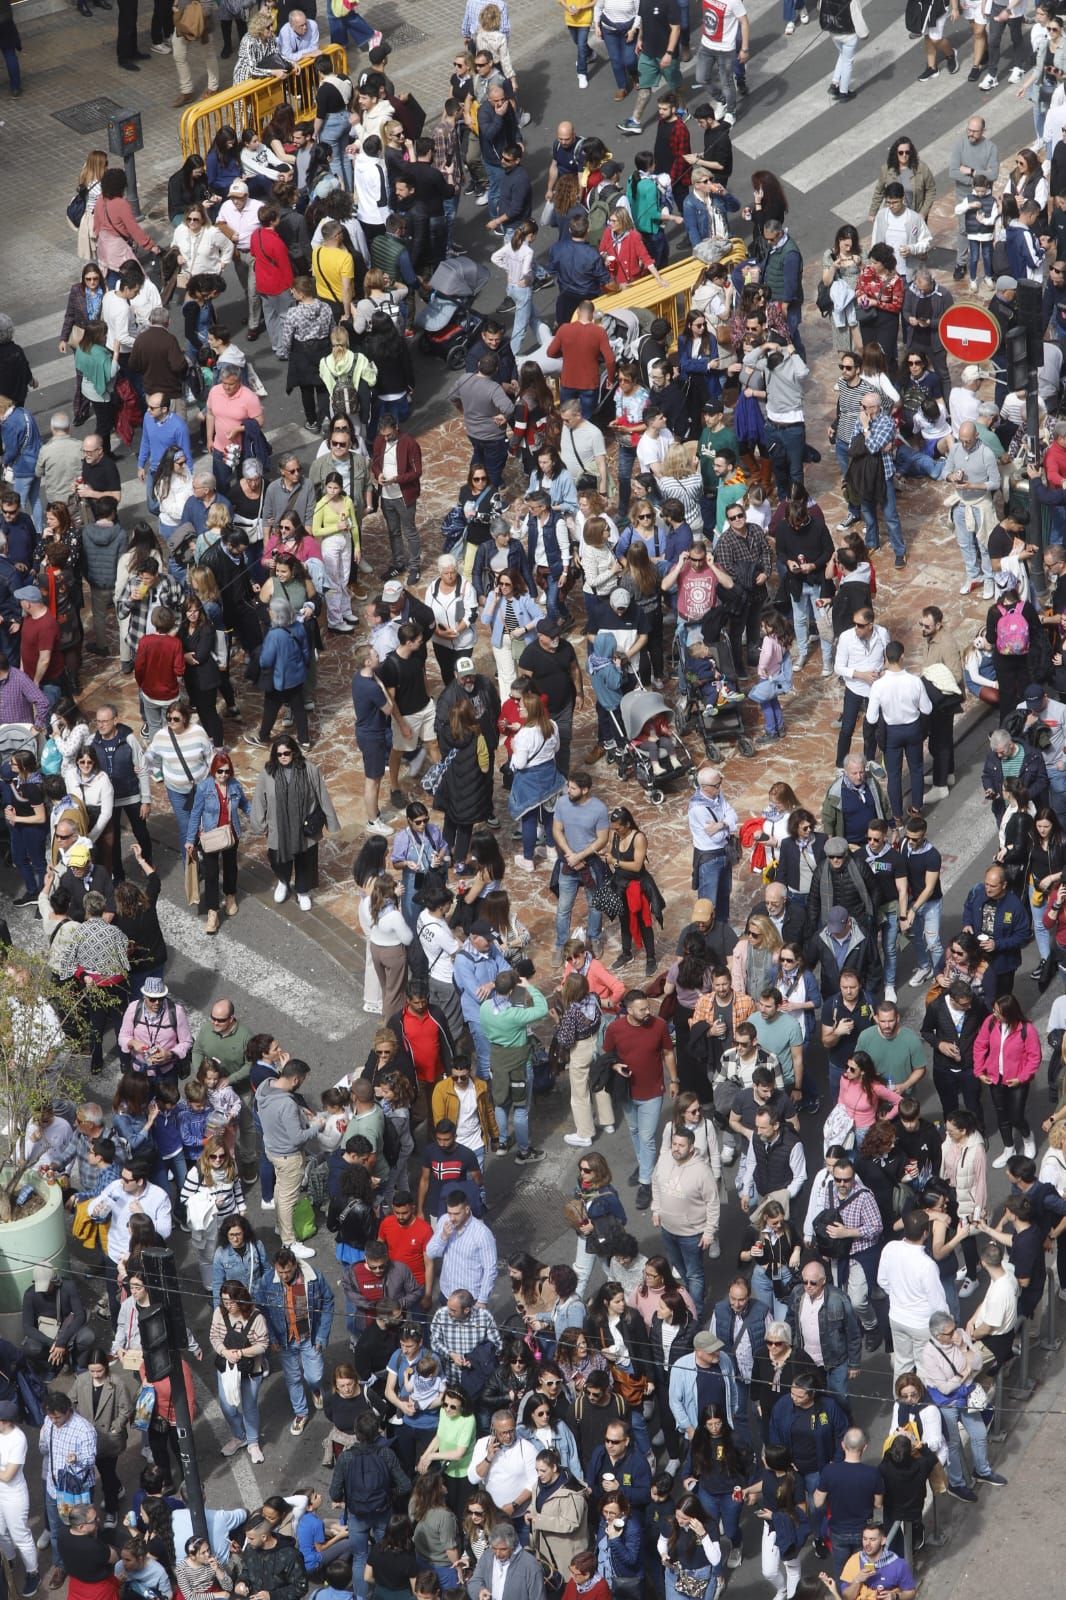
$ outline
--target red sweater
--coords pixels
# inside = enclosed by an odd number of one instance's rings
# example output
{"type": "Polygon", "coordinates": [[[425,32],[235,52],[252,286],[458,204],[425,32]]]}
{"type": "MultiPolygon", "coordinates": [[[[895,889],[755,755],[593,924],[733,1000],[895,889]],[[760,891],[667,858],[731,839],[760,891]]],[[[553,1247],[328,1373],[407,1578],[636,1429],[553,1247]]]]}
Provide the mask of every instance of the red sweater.
{"type": "Polygon", "coordinates": [[[562,358],[561,385],[567,389],[596,390],[599,383],[599,363],[602,356],[609,381],[613,383],[615,374],[615,358],[603,328],[595,323],[570,322],[560,326],[548,348],[548,356],[562,358]]]}
{"type": "Polygon", "coordinates": [[[134,674],[139,687],[146,698],[154,702],[167,704],[178,697],[185,670],[184,650],[180,640],[174,635],[149,634],[142,637],[135,656],[134,674]]]}
{"type": "Polygon", "coordinates": [[[274,229],[259,227],[253,232],[248,247],[255,262],[256,288],[261,295],[272,296],[279,295],[291,287],[294,277],[290,256],[284,242],[274,229]]]}

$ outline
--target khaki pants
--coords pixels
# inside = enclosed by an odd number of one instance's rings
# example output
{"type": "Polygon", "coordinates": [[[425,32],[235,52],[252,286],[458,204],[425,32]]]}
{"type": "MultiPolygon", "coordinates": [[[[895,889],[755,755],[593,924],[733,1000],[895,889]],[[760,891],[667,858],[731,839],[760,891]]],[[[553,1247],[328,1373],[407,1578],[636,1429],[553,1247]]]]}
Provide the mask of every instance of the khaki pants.
{"type": "MultiPolygon", "coordinates": [[[[591,1063],[597,1052],[597,1037],[594,1033],[590,1038],[576,1043],[571,1052],[569,1064],[571,1111],[576,1133],[582,1137],[593,1138],[596,1130],[593,1114],[593,1105],[588,1086],[591,1063]]],[[[601,1126],[614,1125],[615,1115],[612,1098],[605,1089],[595,1094],[595,1112],[601,1126]]]]}
{"type": "Polygon", "coordinates": [[[267,1158],[274,1167],[276,1176],[275,1199],[277,1230],[283,1245],[289,1246],[295,1242],[293,1223],[293,1210],[301,1189],[304,1169],[304,1158],[300,1153],[278,1156],[267,1153],[267,1158]]]}
{"type": "Polygon", "coordinates": [[[181,94],[193,94],[193,80],[191,64],[206,67],[208,92],[217,92],[219,85],[219,71],[218,38],[216,30],[212,28],[206,41],[187,41],[176,31],[169,37],[181,94]]]}

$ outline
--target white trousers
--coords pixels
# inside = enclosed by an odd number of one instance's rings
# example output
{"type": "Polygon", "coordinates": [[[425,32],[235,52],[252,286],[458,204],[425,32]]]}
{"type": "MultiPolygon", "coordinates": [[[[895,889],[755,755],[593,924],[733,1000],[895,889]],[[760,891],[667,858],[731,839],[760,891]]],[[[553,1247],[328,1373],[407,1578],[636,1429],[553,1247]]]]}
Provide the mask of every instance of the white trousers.
{"type": "Polygon", "coordinates": [[[326,536],[321,540],[322,558],[331,585],[326,595],[327,620],[329,625],[336,626],[341,623],[357,621],[352,612],[347,585],[350,577],[352,562],[352,545],[350,533],[335,533],[326,536]]]}
{"type": "Polygon", "coordinates": [[[28,1488],[24,1487],[21,1491],[15,1491],[5,1486],[0,1486],[0,1552],[9,1562],[13,1562],[16,1552],[20,1555],[27,1575],[38,1571],[38,1558],[35,1540],[29,1529],[29,1499],[28,1488]]]}

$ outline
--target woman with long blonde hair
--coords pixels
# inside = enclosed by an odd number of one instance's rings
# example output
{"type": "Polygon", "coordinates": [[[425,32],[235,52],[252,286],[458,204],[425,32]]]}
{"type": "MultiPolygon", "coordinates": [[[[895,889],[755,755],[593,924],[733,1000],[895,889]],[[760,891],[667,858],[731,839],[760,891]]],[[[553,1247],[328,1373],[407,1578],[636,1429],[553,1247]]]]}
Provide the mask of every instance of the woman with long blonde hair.
{"type": "Polygon", "coordinates": [[[201,1155],[188,1171],[181,1189],[180,1202],[182,1213],[188,1221],[204,1287],[211,1290],[213,1261],[221,1227],[230,1217],[247,1214],[247,1205],[242,1183],[233,1158],[227,1151],[224,1138],[219,1134],[210,1134],[205,1141],[201,1155]]]}
{"type": "Polygon", "coordinates": [[[781,938],[770,918],[761,914],[753,914],[748,917],[744,934],[738,941],[730,958],[730,966],[735,993],[757,1000],[764,987],[776,981],[782,944],[781,938]]]}

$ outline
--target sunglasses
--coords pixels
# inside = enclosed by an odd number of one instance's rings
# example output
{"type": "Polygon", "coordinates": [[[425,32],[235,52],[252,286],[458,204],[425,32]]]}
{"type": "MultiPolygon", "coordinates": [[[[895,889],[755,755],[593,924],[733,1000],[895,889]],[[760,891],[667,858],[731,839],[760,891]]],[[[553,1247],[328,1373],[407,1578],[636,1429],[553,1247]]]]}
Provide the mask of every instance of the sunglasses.
{"type": "Polygon", "coordinates": [[[168,715],[165,720],[169,723],[176,723],[180,724],[184,722],[184,718],[179,715],[168,715]]]}

